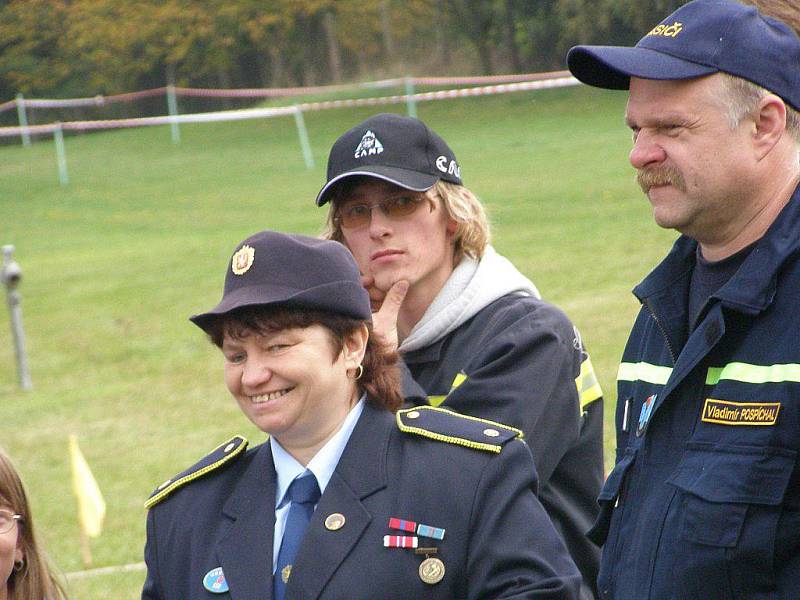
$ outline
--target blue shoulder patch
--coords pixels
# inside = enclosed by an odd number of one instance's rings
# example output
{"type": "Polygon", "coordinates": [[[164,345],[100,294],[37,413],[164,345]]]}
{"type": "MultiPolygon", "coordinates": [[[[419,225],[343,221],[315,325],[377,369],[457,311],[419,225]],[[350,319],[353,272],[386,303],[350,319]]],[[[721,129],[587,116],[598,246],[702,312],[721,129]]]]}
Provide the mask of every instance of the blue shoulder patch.
{"type": "Polygon", "coordinates": [[[248,446],[248,439],[237,435],[216,448],[194,465],[172,478],[167,480],[157,487],[144,504],[146,509],[151,508],[167,497],[175,490],[193,481],[202,477],[241,456],[248,446]]]}
{"type": "Polygon", "coordinates": [[[521,430],[488,420],[460,414],[446,409],[429,406],[419,406],[412,408],[399,410],[396,414],[397,425],[401,431],[448,443],[464,446],[479,450],[500,453],[503,445],[510,440],[524,438],[521,430]]]}

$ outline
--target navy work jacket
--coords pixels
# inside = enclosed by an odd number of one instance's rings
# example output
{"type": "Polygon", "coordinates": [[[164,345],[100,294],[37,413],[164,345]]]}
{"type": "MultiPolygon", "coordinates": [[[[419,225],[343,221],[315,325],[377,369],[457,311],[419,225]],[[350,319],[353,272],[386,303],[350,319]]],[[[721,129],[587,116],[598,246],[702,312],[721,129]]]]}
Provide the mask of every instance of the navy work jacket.
{"type": "MultiPolygon", "coordinates": [[[[307,527],[288,582],[285,600],[463,599],[576,600],[580,575],[533,492],[535,477],[530,451],[515,431],[428,408],[407,412],[401,429],[401,418],[367,404],[307,527]],[[442,561],[441,580],[423,579],[422,565],[427,553],[405,548],[384,547],[385,535],[414,535],[388,528],[391,516],[446,530],[442,540],[419,537],[419,547],[428,547],[429,558],[442,561]],[[475,428],[485,443],[466,440],[459,433],[461,426],[475,428]]],[[[176,489],[149,508],[145,554],[147,573],[142,600],[271,600],[276,477],[269,443],[265,443],[176,489]]]]}
{"type": "Polygon", "coordinates": [[[728,599],[768,600],[800,598],[800,473],[797,466],[800,447],[800,190],[796,192],[762,239],[758,241],[735,275],[713,296],[693,331],[688,328],[688,290],[697,244],[686,236],[678,239],[668,257],[633,291],[643,304],[626,347],[618,375],[617,436],[616,465],[601,494],[602,513],[591,535],[604,546],[598,588],[603,599],[625,600],[728,599]]]}
{"type": "Polygon", "coordinates": [[[452,332],[426,347],[403,354],[403,361],[407,369],[403,382],[407,402],[440,405],[463,414],[499,421],[522,430],[531,449],[539,479],[539,498],[565,542],[584,579],[581,600],[593,599],[600,556],[599,548],[585,536],[598,514],[597,497],[603,482],[603,398],[578,332],[564,313],[555,306],[534,297],[509,294],[493,302],[452,332]]]}

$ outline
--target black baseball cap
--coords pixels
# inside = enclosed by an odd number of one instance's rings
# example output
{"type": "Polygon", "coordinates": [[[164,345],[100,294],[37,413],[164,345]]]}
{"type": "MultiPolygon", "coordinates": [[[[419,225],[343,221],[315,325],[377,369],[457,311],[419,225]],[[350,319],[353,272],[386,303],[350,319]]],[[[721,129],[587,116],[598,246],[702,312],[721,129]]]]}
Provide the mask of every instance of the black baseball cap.
{"type": "Polygon", "coordinates": [[[386,113],[373,116],[341,135],[331,148],[327,170],[327,182],[316,197],[316,205],[321,206],[328,201],[331,189],[342,179],[355,176],[367,176],[379,178],[404,188],[420,192],[429,190],[439,179],[462,186],[460,167],[453,152],[445,142],[423,122],[415,118],[386,113]]]}
{"type": "Polygon", "coordinates": [[[266,230],[255,234],[238,244],[228,264],[222,300],[210,311],[189,317],[191,321],[205,331],[219,318],[237,309],[245,307],[279,305],[291,307],[316,309],[368,321],[372,319],[369,295],[361,283],[359,270],[351,253],[338,242],[266,230]]]}
{"type": "Polygon", "coordinates": [[[611,89],[629,89],[630,77],[658,80],[680,80],[724,72],[750,81],[777,95],[796,109],[800,111],[800,37],[784,23],[761,14],[756,8],[727,0],[695,0],[684,5],[663,20],[640,40],[635,47],[581,45],[573,47],[566,56],[569,69],[576,78],[589,85],[611,89]]]}

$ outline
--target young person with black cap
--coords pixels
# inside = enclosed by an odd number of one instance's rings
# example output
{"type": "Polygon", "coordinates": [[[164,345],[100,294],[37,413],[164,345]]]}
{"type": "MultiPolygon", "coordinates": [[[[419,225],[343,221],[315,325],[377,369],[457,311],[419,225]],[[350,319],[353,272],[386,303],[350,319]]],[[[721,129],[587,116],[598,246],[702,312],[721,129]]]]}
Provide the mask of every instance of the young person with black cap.
{"type": "Polygon", "coordinates": [[[599,582],[601,596],[610,599],[797,599],[800,582],[800,325],[797,315],[800,266],[800,39],[788,26],[734,1],[695,0],[679,8],[644,36],[635,47],[577,46],[567,55],[571,72],[586,84],[629,91],[626,120],[634,135],[630,161],[652,206],[656,224],[682,233],[666,258],[633,292],[643,304],[624,352],[618,375],[617,463],[600,496],[603,509],[592,536],[604,546],[599,582]]]}
{"type": "Polygon", "coordinates": [[[242,600],[339,600],[343,598],[576,600],[580,576],[535,494],[536,478],[531,453],[517,430],[492,422],[423,408],[397,411],[402,401],[396,353],[386,350],[371,334],[371,306],[352,255],[339,243],[265,230],[241,242],[228,263],[222,300],[214,309],[191,318],[223,352],[226,385],[244,414],[271,439],[252,449],[237,435],[191,468],[159,486],[147,502],[146,578],[142,599],[189,600],[219,596],[242,600]]]}
{"type": "Polygon", "coordinates": [[[600,550],[584,536],[597,514],[596,496],[603,481],[601,393],[576,329],[561,311],[542,300],[536,287],[490,245],[489,223],[480,201],[461,181],[461,167],[446,142],[420,120],[387,113],[373,116],[340,136],[330,151],[327,182],[316,199],[319,206],[331,201],[325,237],[343,242],[353,253],[373,302],[375,333],[401,354],[406,403],[447,407],[466,415],[494,419],[521,429],[532,449],[540,481],[540,498],[584,577],[582,598],[592,598],[600,550]]]}

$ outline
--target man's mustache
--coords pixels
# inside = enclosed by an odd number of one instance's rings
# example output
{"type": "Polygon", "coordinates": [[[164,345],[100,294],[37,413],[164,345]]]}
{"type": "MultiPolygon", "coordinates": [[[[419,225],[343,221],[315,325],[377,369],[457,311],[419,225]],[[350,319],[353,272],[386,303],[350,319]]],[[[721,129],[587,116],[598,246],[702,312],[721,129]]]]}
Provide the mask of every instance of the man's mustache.
{"type": "Polygon", "coordinates": [[[637,183],[645,193],[648,193],[651,187],[661,185],[671,185],[682,191],[686,192],[686,185],[682,176],[678,170],[673,167],[667,166],[660,166],[658,167],[652,167],[638,170],[636,178],[637,183]]]}

